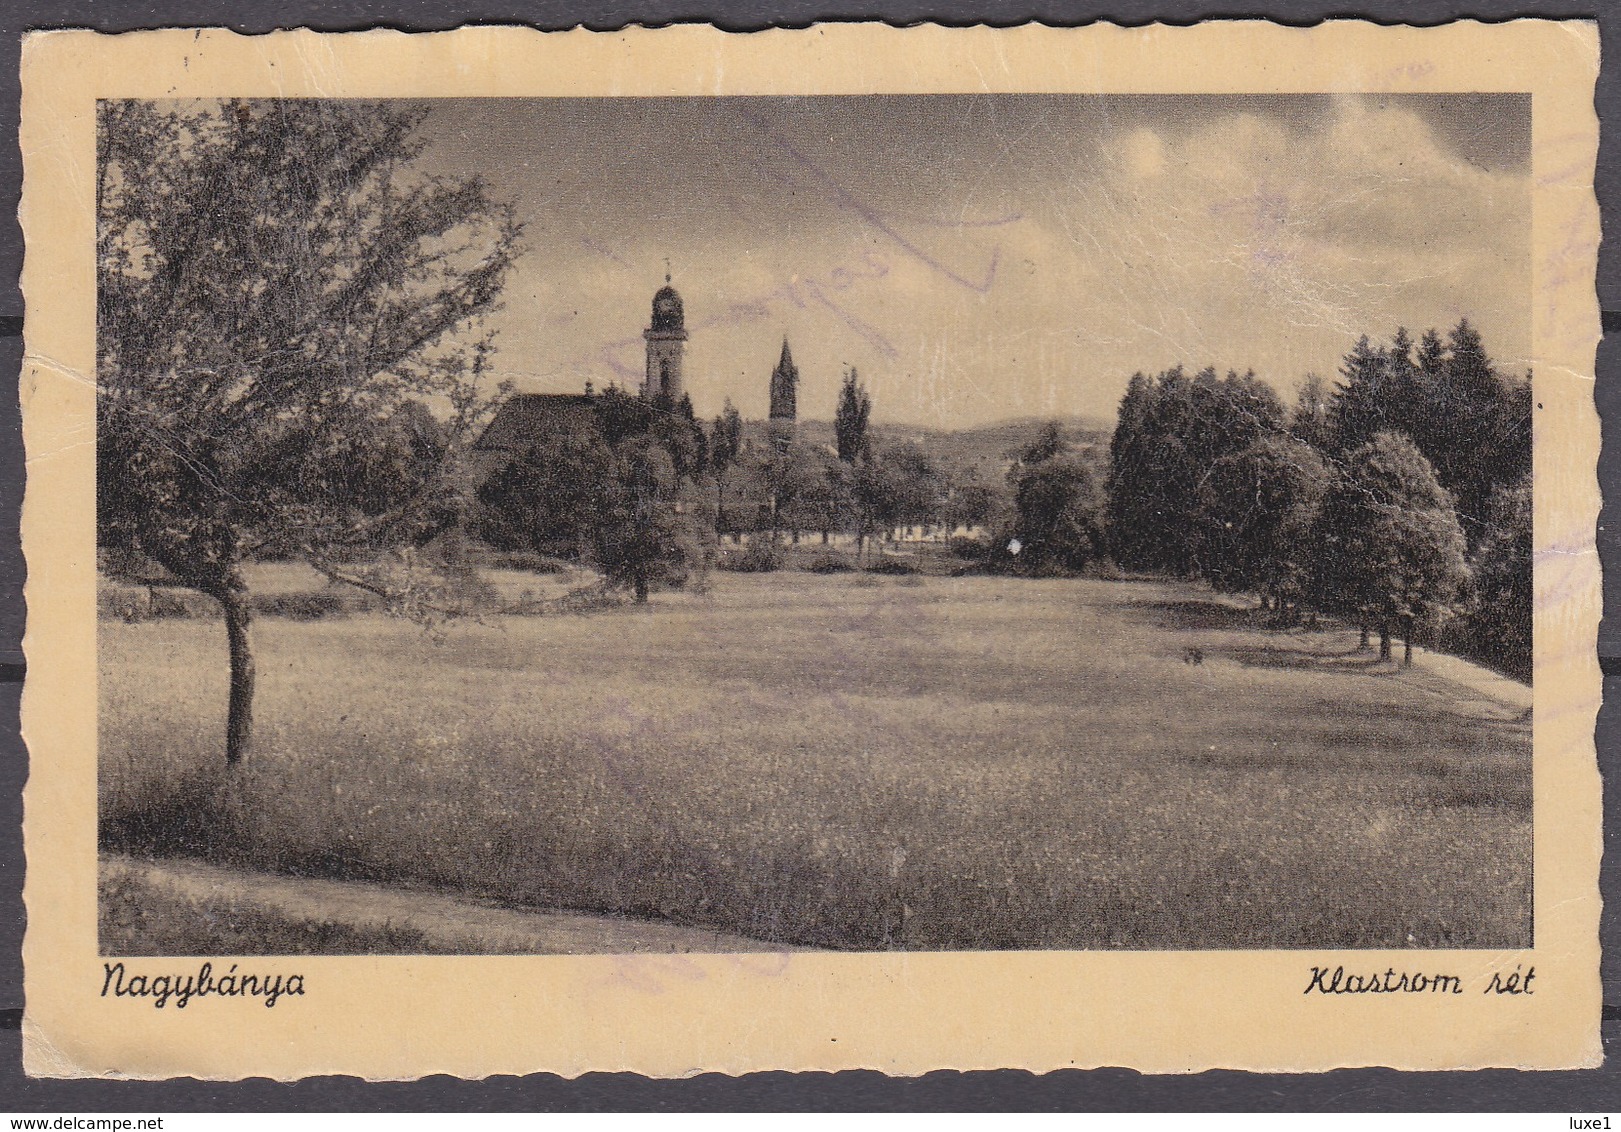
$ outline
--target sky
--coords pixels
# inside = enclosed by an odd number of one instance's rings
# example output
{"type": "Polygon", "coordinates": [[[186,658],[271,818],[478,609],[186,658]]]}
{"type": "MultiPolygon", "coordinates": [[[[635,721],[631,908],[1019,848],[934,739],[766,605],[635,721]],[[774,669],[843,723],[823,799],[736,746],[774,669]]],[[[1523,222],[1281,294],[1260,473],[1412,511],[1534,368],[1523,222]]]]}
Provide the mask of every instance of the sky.
{"type": "Polygon", "coordinates": [[[1397,327],[1446,329],[1467,316],[1503,364],[1524,369],[1530,352],[1530,100],[1524,95],[1192,96],[948,95],[769,98],[448,100],[435,103],[423,126],[429,169],[482,175],[525,221],[524,250],[497,315],[496,371],[523,392],[566,392],[639,383],[652,294],[670,271],[688,319],[687,386],[700,416],[713,417],[729,397],[749,419],[766,416],[769,376],[787,336],[800,371],[800,417],[831,419],[844,369],[854,366],[873,396],[873,420],[953,429],[1029,415],[1112,418],[1131,373],[1183,366],[1252,369],[1288,397],[1309,371],[1329,377],[1360,334],[1387,339],[1397,327]]]}

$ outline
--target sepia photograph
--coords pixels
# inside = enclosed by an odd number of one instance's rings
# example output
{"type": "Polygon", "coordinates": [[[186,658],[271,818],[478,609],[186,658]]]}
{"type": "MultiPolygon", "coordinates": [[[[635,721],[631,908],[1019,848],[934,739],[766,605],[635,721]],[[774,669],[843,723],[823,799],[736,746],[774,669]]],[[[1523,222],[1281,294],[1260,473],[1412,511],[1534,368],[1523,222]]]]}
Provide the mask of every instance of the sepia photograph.
{"type": "Polygon", "coordinates": [[[694,97],[100,99],[96,104],[95,457],[98,931],[102,956],[1529,948],[1534,944],[1532,782],[1532,98],[1510,94],[895,94],[694,97]]]}
{"type": "Polygon", "coordinates": [[[1597,464],[1597,33],[1592,23],[1536,21],[1415,28],[1221,21],[1183,28],[822,26],[739,35],[699,26],[592,31],[46,33],[27,39],[22,80],[27,602],[24,1069],[36,1077],[206,1080],[712,1073],[1124,1068],[1138,1073],[1591,1067],[1600,1047],[1597,464]]]}

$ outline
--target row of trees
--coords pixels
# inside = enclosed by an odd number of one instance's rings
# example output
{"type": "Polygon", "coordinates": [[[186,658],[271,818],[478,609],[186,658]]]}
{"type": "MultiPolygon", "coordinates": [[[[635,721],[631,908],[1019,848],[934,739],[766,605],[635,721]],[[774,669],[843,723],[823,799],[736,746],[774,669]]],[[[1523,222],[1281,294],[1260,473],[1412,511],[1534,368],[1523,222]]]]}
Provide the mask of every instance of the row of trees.
{"type": "Polygon", "coordinates": [[[874,441],[869,429],[871,399],[853,368],[844,378],[835,423],[836,449],[831,451],[776,435],[759,444],[745,438],[742,418],[729,400],[707,431],[695,419],[688,399],[673,404],[643,401],[612,387],[593,400],[595,427],[566,430],[543,439],[491,476],[478,491],[477,534],[499,549],[526,549],[592,561],[616,584],[635,584],[639,599],[645,599],[646,587],[624,573],[639,568],[635,559],[609,552],[624,541],[612,522],[618,472],[627,451],[654,462],[652,499],[642,508],[643,523],[660,527],[669,537],[629,542],[631,549],[660,550],[649,581],[678,581],[684,561],[689,566],[708,560],[715,538],[747,532],[777,540],[806,532],[855,534],[860,548],[876,535],[912,524],[970,525],[988,521],[998,505],[998,494],[971,475],[950,475],[916,443],[874,441]]]}
{"type": "Polygon", "coordinates": [[[479,532],[496,546],[533,548],[587,560],[644,601],[652,584],[678,584],[713,560],[715,537],[744,530],[779,538],[788,531],[854,532],[861,541],[904,524],[978,525],[992,534],[983,551],[991,566],[1016,573],[1073,573],[1106,556],[1129,568],[1205,578],[1221,590],[1253,592],[1287,619],[1327,611],[1379,630],[1381,655],[1425,632],[1521,675],[1529,668],[1529,382],[1499,373],[1466,321],[1443,340],[1432,330],[1416,348],[1403,330],[1381,347],[1362,339],[1346,358],[1336,387],[1309,378],[1292,409],[1252,374],[1171,371],[1131,379],[1108,453],[1072,444],[1054,424],[1014,456],[1003,484],[983,483],[971,473],[947,474],[915,443],[874,443],[868,427],[872,402],[853,371],[846,375],[836,416],[834,452],[774,437],[761,445],[744,440],[742,419],[730,402],[706,431],[689,404],[649,403],[612,388],[597,399],[597,429],[549,437],[485,484],[479,532]]]}
{"type": "Polygon", "coordinates": [[[1389,657],[1392,632],[1400,632],[1409,653],[1415,635],[1450,633],[1450,642],[1520,676],[1529,676],[1531,651],[1530,379],[1503,373],[1491,361],[1475,328],[1462,320],[1445,339],[1430,330],[1416,346],[1402,329],[1384,346],[1362,338],[1345,359],[1336,386],[1308,378],[1292,410],[1252,375],[1168,372],[1134,376],[1124,397],[1110,453],[1106,516],[1110,549],[1121,566],[1201,577],[1223,590],[1252,592],[1283,614],[1324,610],[1380,632],[1381,655],[1389,657]]]}
{"type": "MultiPolygon", "coordinates": [[[[854,533],[862,550],[872,537],[912,524],[972,523],[978,519],[964,514],[963,504],[973,497],[957,490],[971,483],[971,477],[954,477],[916,443],[877,440],[869,429],[873,401],[852,367],[842,381],[835,413],[833,450],[776,438],[764,449],[740,445],[741,420],[729,400],[711,435],[729,437],[731,460],[746,483],[741,505],[728,512],[723,489],[717,493],[716,528],[724,534],[767,530],[774,541],[784,532],[816,531],[826,541],[833,531],[854,533]]],[[[717,481],[722,480],[727,468],[716,466],[717,481]]]]}

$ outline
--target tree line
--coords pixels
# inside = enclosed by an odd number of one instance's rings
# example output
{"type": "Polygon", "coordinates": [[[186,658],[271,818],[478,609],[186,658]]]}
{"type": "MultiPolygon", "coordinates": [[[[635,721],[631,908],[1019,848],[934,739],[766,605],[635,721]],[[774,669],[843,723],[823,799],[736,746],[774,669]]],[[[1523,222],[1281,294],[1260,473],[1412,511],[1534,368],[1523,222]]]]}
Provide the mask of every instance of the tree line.
{"type": "Polygon", "coordinates": [[[729,400],[707,429],[696,419],[688,397],[674,403],[644,400],[613,386],[591,398],[593,427],[564,427],[540,439],[490,476],[478,490],[474,533],[500,550],[528,550],[594,562],[614,584],[631,584],[627,572],[643,570],[642,553],[652,573],[635,585],[638,600],[646,600],[646,582],[680,583],[686,574],[713,561],[720,540],[750,535],[771,546],[812,532],[826,542],[834,532],[855,535],[859,557],[870,542],[910,525],[966,526],[988,521],[997,509],[997,492],[982,489],[973,475],[951,473],[915,442],[877,440],[870,431],[871,397],[853,367],[843,378],[834,421],[835,446],[830,450],[776,432],[757,441],[746,437],[743,418],[729,400]],[[644,529],[659,528],[660,538],[627,540],[605,500],[620,493],[627,452],[649,467],[647,498],[636,513],[644,529]],[[604,540],[632,548],[617,554],[604,540]]]}
{"type": "Polygon", "coordinates": [[[826,542],[834,532],[855,534],[859,546],[909,524],[977,523],[992,513],[992,502],[973,493],[969,476],[963,489],[915,442],[876,442],[869,429],[871,398],[853,367],[844,376],[835,422],[836,447],[832,451],[776,433],[758,441],[745,437],[744,419],[729,399],[708,428],[697,420],[689,397],[644,399],[614,385],[589,396],[590,422],[561,424],[527,446],[478,485],[467,526],[478,539],[501,551],[529,551],[588,563],[601,571],[610,586],[633,590],[636,602],[645,602],[652,586],[677,586],[713,565],[720,540],[751,534],[770,546],[812,531],[826,542]]]}
{"type": "Polygon", "coordinates": [[[1345,358],[1334,386],[1308,376],[1291,407],[1252,374],[1170,371],[1130,379],[1110,448],[1105,512],[1109,549],[1120,567],[1204,578],[1219,590],[1253,593],[1284,620],[1327,612],[1379,635],[1381,657],[1390,658],[1392,636],[1402,638],[1408,662],[1414,639],[1424,637],[1528,679],[1531,665],[1531,381],[1494,365],[1477,330],[1464,319],[1444,339],[1432,329],[1415,344],[1403,328],[1381,345],[1362,337],[1345,358]]]}
{"type": "Polygon", "coordinates": [[[1400,328],[1387,343],[1356,342],[1333,385],[1309,375],[1291,406],[1253,373],[1172,370],[1130,378],[1108,447],[1077,443],[1053,423],[1013,454],[1001,481],[985,482],[972,470],[946,468],[915,442],[875,442],[869,426],[872,401],[853,369],[846,373],[835,414],[833,451],[778,438],[752,444],[731,402],[706,430],[689,403],[661,406],[612,388],[597,400],[600,431],[545,439],[481,488],[480,535],[500,548],[524,547],[590,559],[644,601],[649,581],[679,584],[690,570],[713,561],[715,541],[747,531],[773,544],[806,532],[854,534],[858,548],[907,524],[979,529],[980,539],[957,549],[991,571],[1035,575],[1074,574],[1107,562],[1122,569],[1204,579],[1221,592],[1250,592],[1282,623],[1333,615],[1378,635],[1381,658],[1401,639],[1406,663],[1419,637],[1526,678],[1530,669],[1530,378],[1503,372],[1490,358],[1475,327],[1463,320],[1444,337],[1431,329],[1416,343],[1400,328]],[[752,489],[727,496],[739,478],[752,489]]]}

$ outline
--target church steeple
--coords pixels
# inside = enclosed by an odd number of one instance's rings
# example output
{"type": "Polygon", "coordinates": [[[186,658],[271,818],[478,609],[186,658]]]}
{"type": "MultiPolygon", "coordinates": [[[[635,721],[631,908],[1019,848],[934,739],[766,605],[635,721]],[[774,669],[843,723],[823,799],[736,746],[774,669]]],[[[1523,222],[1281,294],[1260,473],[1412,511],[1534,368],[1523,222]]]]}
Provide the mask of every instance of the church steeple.
{"type": "Polygon", "coordinates": [[[791,422],[796,419],[798,371],[792,358],[788,339],[784,337],[780,359],[772,373],[770,385],[770,419],[791,422]]]}
{"type": "Polygon", "coordinates": [[[647,344],[646,373],[640,394],[645,399],[667,398],[671,403],[679,401],[684,391],[683,373],[684,345],[688,335],[684,325],[684,307],[680,296],[670,284],[671,277],[667,269],[664,286],[653,296],[650,328],[642,332],[647,344]]]}
{"type": "Polygon", "coordinates": [[[788,341],[785,335],[780,359],[771,375],[770,390],[769,432],[775,446],[779,449],[786,449],[794,438],[797,401],[798,370],[792,358],[788,341]]]}

